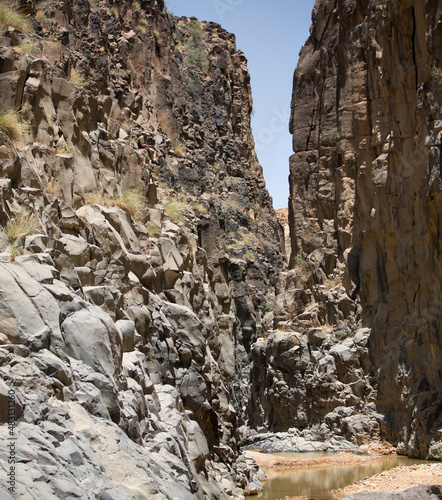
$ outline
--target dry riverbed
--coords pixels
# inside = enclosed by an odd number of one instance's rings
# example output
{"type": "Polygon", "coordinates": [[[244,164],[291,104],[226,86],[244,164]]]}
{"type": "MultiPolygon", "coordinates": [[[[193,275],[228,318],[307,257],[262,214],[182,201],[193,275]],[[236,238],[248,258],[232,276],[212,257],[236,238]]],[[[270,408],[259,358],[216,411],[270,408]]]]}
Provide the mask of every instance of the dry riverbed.
{"type": "MultiPolygon", "coordinates": [[[[349,485],[333,492],[334,499],[339,499],[350,494],[365,491],[402,491],[415,486],[433,484],[442,484],[442,463],[435,463],[401,467],[396,467],[349,485]]],[[[379,460],[379,454],[372,454],[362,455],[350,453],[342,453],[334,455],[321,457],[286,457],[256,452],[246,451],[265,472],[277,469],[312,468],[326,468],[331,467],[367,464],[379,460]]],[[[285,500],[307,500],[307,497],[285,497],[285,500]]],[[[391,452],[391,450],[373,449],[372,453],[380,453],[391,452]]]]}

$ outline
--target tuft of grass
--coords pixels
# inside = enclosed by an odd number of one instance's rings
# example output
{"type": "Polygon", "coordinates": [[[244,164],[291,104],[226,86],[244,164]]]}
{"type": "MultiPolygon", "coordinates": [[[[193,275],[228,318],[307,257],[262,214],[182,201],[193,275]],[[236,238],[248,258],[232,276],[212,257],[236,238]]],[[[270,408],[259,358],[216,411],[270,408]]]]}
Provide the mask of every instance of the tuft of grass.
{"type": "Polygon", "coordinates": [[[202,215],[206,215],[208,212],[207,208],[205,207],[200,203],[196,203],[193,205],[193,209],[198,212],[202,215]]]}
{"type": "Polygon", "coordinates": [[[275,301],[273,300],[269,300],[265,303],[264,307],[264,311],[265,313],[269,313],[269,312],[273,311],[275,305],[275,301]]]}
{"type": "Polygon", "coordinates": [[[117,195],[112,197],[104,196],[100,190],[95,190],[88,193],[84,197],[86,205],[102,205],[108,207],[118,207],[126,211],[134,218],[138,215],[140,211],[144,208],[145,204],[143,197],[139,191],[135,189],[130,188],[123,191],[122,195],[117,195]]]}
{"type": "Polygon", "coordinates": [[[143,198],[141,194],[138,190],[129,188],[123,192],[120,196],[115,197],[108,200],[105,200],[105,204],[109,204],[111,206],[116,206],[126,211],[134,218],[144,207],[144,202],[143,198]]]}
{"type": "Polygon", "coordinates": [[[158,30],[154,29],[153,31],[153,35],[156,43],[156,45],[160,47],[162,44],[162,42],[160,34],[158,30]]]}
{"type": "Polygon", "coordinates": [[[44,186],[44,193],[50,195],[55,196],[60,192],[61,188],[60,183],[53,178],[44,186]]]}
{"type": "Polygon", "coordinates": [[[174,154],[178,157],[180,158],[184,158],[186,156],[181,146],[175,146],[173,149],[174,154]]]}
{"type": "Polygon", "coordinates": [[[24,247],[23,240],[21,239],[16,239],[11,245],[11,251],[10,255],[11,257],[11,261],[14,262],[15,261],[17,256],[22,255],[24,252],[24,247]]]}
{"type": "Polygon", "coordinates": [[[104,203],[103,195],[99,190],[95,190],[85,194],[85,204],[88,205],[103,205],[104,203]]]}
{"type": "Polygon", "coordinates": [[[25,43],[12,47],[14,50],[31,55],[36,55],[40,52],[40,48],[38,44],[30,42],[31,43],[25,43]]]}
{"type": "Polygon", "coordinates": [[[0,112],[0,131],[6,134],[11,140],[15,142],[21,140],[23,137],[23,126],[19,118],[19,113],[12,111],[5,112],[0,112]]]}
{"type": "Polygon", "coordinates": [[[148,233],[150,237],[155,236],[159,236],[161,233],[161,227],[151,222],[149,222],[148,221],[147,226],[148,233]]]}
{"type": "Polygon", "coordinates": [[[19,12],[17,4],[11,0],[0,0],[0,32],[9,26],[16,28],[19,31],[26,34],[30,34],[32,31],[32,25],[29,17],[19,12]]]}
{"type": "Polygon", "coordinates": [[[235,210],[242,210],[243,208],[240,202],[236,200],[232,199],[227,199],[222,201],[223,207],[226,207],[231,208],[235,210]]]}
{"type": "Polygon", "coordinates": [[[341,329],[342,330],[337,330],[335,333],[336,338],[340,341],[344,340],[349,337],[349,333],[347,330],[341,329]]]}
{"type": "Polygon", "coordinates": [[[243,249],[244,247],[244,243],[240,242],[233,242],[228,245],[229,248],[236,249],[243,249]]]}
{"type": "Polygon", "coordinates": [[[140,19],[138,25],[138,29],[144,34],[148,33],[147,32],[147,26],[146,28],[147,23],[148,22],[143,19],[140,19]]]}
{"type": "Polygon", "coordinates": [[[139,3],[135,1],[136,2],[132,2],[132,9],[136,11],[140,11],[141,9],[140,5],[139,3]]]}
{"type": "Polygon", "coordinates": [[[323,283],[325,287],[329,290],[341,284],[341,278],[338,276],[332,276],[326,278],[323,283]]]}
{"type": "Polygon", "coordinates": [[[8,222],[5,229],[7,238],[13,247],[19,245],[18,240],[23,244],[25,236],[37,233],[41,231],[41,225],[36,213],[29,213],[25,208],[18,205],[14,205],[11,218],[8,222]]]}
{"type": "Polygon", "coordinates": [[[243,255],[243,258],[248,261],[252,261],[256,259],[256,254],[250,250],[246,250],[243,255]]]}
{"type": "Polygon", "coordinates": [[[76,68],[72,68],[70,73],[69,80],[73,83],[79,86],[83,86],[85,85],[85,81],[83,76],[81,74],[76,68]]]}
{"type": "Polygon", "coordinates": [[[57,147],[57,154],[73,155],[74,147],[72,142],[70,141],[66,142],[62,141],[57,147]]]}
{"type": "Polygon", "coordinates": [[[171,220],[176,223],[182,223],[184,220],[184,212],[187,207],[185,203],[174,200],[168,199],[164,204],[164,211],[171,220]]]}
{"type": "Polygon", "coordinates": [[[338,140],[338,136],[337,129],[335,128],[330,131],[329,138],[332,143],[333,144],[335,145],[336,144],[338,140]]]}

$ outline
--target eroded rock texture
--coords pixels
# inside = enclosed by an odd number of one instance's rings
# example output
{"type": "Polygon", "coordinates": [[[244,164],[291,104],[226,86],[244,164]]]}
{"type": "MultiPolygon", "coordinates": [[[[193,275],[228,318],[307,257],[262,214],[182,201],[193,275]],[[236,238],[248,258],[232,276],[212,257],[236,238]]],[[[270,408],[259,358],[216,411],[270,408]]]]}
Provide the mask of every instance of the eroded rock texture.
{"type": "MultiPolygon", "coordinates": [[[[367,344],[370,363],[365,365],[364,375],[376,389],[376,398],[369,398],[381,418],[379,432],[381,437],[397,445],[400,451],[418,456],[441,456],[440,429],[442,421],[441,392],[441,226],[442,195],[440,130],[442,86],[441,3],[437,1],[340,1],[318,0],[315,5],[310,38],[304,46],[295,72],[290,126],[295,154],[290,159],[290,209],[292,268],[297,269],[301,255],[310,266],[313,298],[316,309],[335,307],[336,301],[320,296],[321,284],[337,286],[344,295],[349,314],[329,316],[329,311],[314,318],[338,330],[353,334],[358,326],[371,329],[367,344]]],[[[299,327],[303,318],[300,307],[289,318],[293,327],[299,327]]],[[[364,403],[369,401],[363,394],[360,413],[373,414],[364,403]]]]}
{"type": "MultiPolygon", "coordinates": [[[[0,47],[0,88],[2,112],[19,108],[24,130],[20,141],[0,133],[0,368],[1,448],[2,480],[8,467],[7,424],[11,389],[17,424],[16,493],[26,498],[157,499],[223,498],[259,488],[254,464],[239,452],[239,430],[247,404],[250,349],[262,330],[263,310],[285,264],[282,229],[275,216],[254,151],[250,127],[251,96],[246,59],[236,48],[234,36],[213,24],[168,15],[161,0],[133,2],[72,0],[39,4],[31,17],[37,34],[26,36],[11,28],[3,30],[0,47]],[[158,164],[150,163],[147,151],[136,149],[138,133],[147,129],[158,154],[158,164]]],[[[2,482],[1,498],[9,498],[6,484],[2,482]]]]}

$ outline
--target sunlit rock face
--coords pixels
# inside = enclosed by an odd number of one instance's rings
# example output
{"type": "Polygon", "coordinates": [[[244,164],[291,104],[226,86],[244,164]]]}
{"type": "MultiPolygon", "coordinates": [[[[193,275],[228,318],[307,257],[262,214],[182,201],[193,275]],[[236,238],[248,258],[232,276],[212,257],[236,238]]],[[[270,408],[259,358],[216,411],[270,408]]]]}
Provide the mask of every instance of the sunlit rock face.
{"type": "MultiPolygon", "coordinates": [[[[135,2],[74,0],[45,3],[29,13],[36,34],[24,35],[14,28],[5,29],[0,39],[0,91],[2,112],[19,108],[23,129],[19,141],[0,133],[0,401],[2,443],[0,460],[6,471],[10,455],[7,447],[8,407],[13,408],[17,444],[15,492],[27,498],[189,499],[226,498],[259,487],[254,463],[240,452],[240,428],[246,418],[251,347],[263,330],[264,307],[274,295],[278,277],[286,265],[282,228],[277,220],[254,149],[250,125],[252,101],[246,58],[235,46],[235,37],[216,24],[171,16],[161,0],[135,2]],[[158,157],[155,163],[136,141],[144,130],[158,157]]],[[[0,496],[9,499],[6,487],[0,496]]]]}
{"type": "MultiPolygon", "coordinates": [[[[338,284],[352,305],[348,315],[334,316],[341,324],[327,322],[331,327],[353,335],[357,328],[371,328],[367,345],[369,360],[365,373],[376,390],[374,410],[381,415],[379,435],[397,446],[400,451],[417,456],[440,456],[441,398],[441,237],[442,189],[440,161],[440,101],[442,93],[441,1],[354,1],[338,2],[317,0],[313,11],[311,35],[302,49],[294,77],[290,126],[294,152],[290,160],[290,195],[289,212],[292,250],[291,265],[296,270],[300,256],[307,260],[316,284],[338,284]]],[[[327,294],[321,297],[313,286],[313,297],[319,309],[328,301],[327,294]]],[[[296,311],[290,319],[299,326],[302,319],[296,311]]]]}

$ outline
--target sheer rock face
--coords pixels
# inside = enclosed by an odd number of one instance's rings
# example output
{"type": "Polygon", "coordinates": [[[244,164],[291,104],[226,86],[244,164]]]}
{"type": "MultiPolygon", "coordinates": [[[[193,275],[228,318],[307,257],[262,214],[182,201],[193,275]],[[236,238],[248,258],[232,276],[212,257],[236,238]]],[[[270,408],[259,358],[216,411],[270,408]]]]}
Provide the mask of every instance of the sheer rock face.
{"type": "Polygon", "coordinates": [[[24,129],[21,145],[0,134],[0,378],[1,426],[0,462],[6,464],[8,390],[13,389],[21,453],[17,459],[17,493],[32,498],[224,498],[242,493],[249,483],[255,489],[256,468],[239,451],[239,427],[243,423],[248,394],[250,348],[262,329],[262,311],[284,266],[282,230],[275,215],[254,150],[250,126],[251,94],[246,61],[233,36],[217,25],[168,15],[161,0],[97,2],[76,0],[43,4],[45,17],[32,18],[38,35],[26,36],[8,28],[0,39],[0,83],[2,111],[19,107],[24,129]],[[150,163],[148,153],[135,147],[140,132],[147,129],[158,154],[158,165],[150,163]],[[134,207],[126,196],[136,190],[141,199],[134,207]],[[32,42],[29,55],[21,42],[32,42]],[[13,230],[15,223],[24,219],[24,225],[13,230]]]}
{"type": "Polygon", "coordinates": [[[442,5],[439,1],[400,1],[362,0],[341,2],[318,0],[315,5],[310,37],[302,49],[294,77],[290,126],[295,154],[290,158],[290,219],[293,268],[297,254],[308,257],[317,283],[340,277],[349,297],[357,306],[351,315],[360,326],[372,328],[367,347],[371,361],[369,372],[377,388],[376,409],[382,416],[381,436],[397,445],[400,450],[416,456],[440,456],[441,396],[441,374],[439,369],[441,352],[441,266],[442,182],[440,164],[440,111],[442,54],[440,17],[442,5]]]}

